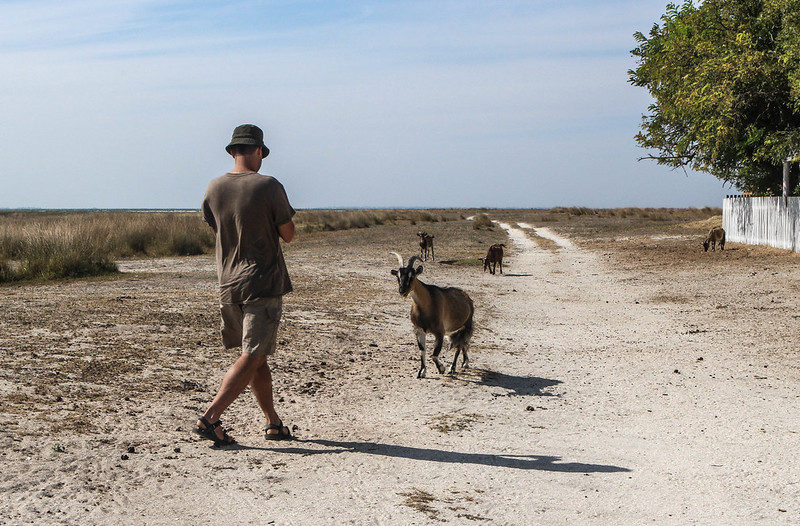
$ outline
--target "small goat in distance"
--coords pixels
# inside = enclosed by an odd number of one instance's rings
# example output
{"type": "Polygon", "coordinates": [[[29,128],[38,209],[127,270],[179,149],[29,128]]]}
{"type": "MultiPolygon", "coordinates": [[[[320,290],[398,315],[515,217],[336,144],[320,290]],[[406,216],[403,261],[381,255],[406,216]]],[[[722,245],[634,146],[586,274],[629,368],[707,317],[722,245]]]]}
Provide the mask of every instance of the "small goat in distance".
{"type": "Polygon", "coordinates": [[[456,349],[449,373],[455,374],[459,353],[463,353],[462,368],[469,368],[467,351],[473,331],[473,320],[474,308],[472,300],[463,290],[453,287],[440,287],[423,283],[416,277],[422,273],[423,266],[414,268],[414,264],[418,257],[413,255],[406,266],[403,262],[403,258],[395,252],[390,252],[398,258],[400,268],[391,270],[391,274],[397,277],[400,295],[404,297],[410,296],[412,301],[410,317],[420,352],[421,365],[417,378],[426,378],[426,354],[425,345],[426,333],[435,335],[435,346],[432,358],[440,374],[444,374],[445,366],[438,360],[445,336],[449,341],[451,350],[456,349]]]}
{"type": "Polygon", "coordinates": [[[503,268],[502,263],[504,252],[503,250],[504,244],[494,244],[489,247],[486,256],[482,260],[484,264],[484,273],[488,268],[491,274],[495,274],[497,265],[499,263],[501,275],[503,272],[503,268]]]}
{"type": "Polygon", "coordinates": [[[433,245],[433,240],[434,236],[430,235],[423,231],[417,233],[417,236],[420,237],[420,258],[424,260],[428,259],[429,252],[431,256],[435,262],[435,257],[433,245]]]}
{"type": "Polygon", "coordinates": [[[704,249],[707,252],[710,244],[712,251],[715,251],[717,243],[719,244],[721,250],[724,250],[725,240],[726,236],[725,231],[722,227],[715,227],[710,230],[708,235],[703,243],[704,249]]]}

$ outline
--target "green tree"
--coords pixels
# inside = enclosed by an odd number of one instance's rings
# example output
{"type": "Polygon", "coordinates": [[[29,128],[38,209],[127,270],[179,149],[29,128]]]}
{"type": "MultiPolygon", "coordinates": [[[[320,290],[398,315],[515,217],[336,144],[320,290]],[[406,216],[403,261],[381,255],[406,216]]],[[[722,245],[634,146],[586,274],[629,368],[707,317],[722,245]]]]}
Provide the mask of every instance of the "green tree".
{"type": "Polygon", "coordinates": [[[800,0],[706,0],[700,3],[687,0],[682,4],[668,4],[660,23],[655,23],[647,37],[639,31],[633,35],[639,46],[630,52],[637,60],[637,68],[629,71],[630,84],[648,89],[654,100],[642,120],[641,130],[635,137],[640,146],[654,152],[644,157],[665,165],[707,172],[739,189],[765,195],[776,195],[781,192],[783,163],[789,156],[795,160],[800,156],[800,0]]]}

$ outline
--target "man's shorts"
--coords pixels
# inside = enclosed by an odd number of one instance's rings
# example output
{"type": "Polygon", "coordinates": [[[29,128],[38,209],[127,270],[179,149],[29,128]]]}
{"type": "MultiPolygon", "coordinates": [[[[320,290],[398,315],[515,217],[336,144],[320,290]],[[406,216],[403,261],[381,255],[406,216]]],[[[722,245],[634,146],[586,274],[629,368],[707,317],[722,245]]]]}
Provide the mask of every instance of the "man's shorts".
{"type": "Polygon", "coordinates": [[[276,351],[278,327],[282,312],[282,297],[272,297],[268,298],[261,298],[245,304],[220,304],[222,323],[221,331],[223,344],[227,350],[241,346],[242,352],[258,355],[271,355],[276,351]]]}

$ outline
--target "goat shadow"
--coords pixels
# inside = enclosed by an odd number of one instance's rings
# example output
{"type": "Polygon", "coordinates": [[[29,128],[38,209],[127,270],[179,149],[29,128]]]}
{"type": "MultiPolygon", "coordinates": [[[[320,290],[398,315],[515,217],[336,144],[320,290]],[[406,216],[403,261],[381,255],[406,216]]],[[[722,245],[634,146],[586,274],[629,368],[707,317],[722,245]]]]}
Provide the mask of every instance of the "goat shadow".
{"type": "Polygon", "coordinates": [[[487,369],[474,368],[463,370],[454,378],[463,381],[491,387],[499,387],[509,391],[508,395],[525,396],[557,396],[554,394],[543,390],[564,383],[560,380],[536,377],[511,375],[487,369]]]}

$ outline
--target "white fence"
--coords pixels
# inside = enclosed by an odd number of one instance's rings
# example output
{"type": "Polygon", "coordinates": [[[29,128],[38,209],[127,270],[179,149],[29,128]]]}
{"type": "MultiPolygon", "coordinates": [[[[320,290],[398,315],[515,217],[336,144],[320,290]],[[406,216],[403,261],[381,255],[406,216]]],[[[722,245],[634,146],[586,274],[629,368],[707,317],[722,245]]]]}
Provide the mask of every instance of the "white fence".
{"type": "Polygon", "coordinates": [[[789,249],[796,252],[800,251],[800,225],[800,197],[726,197],[723,202],[723,227],[726,233],[726,241],[760,245],[767,245],[783,249],[789,249]]]}

